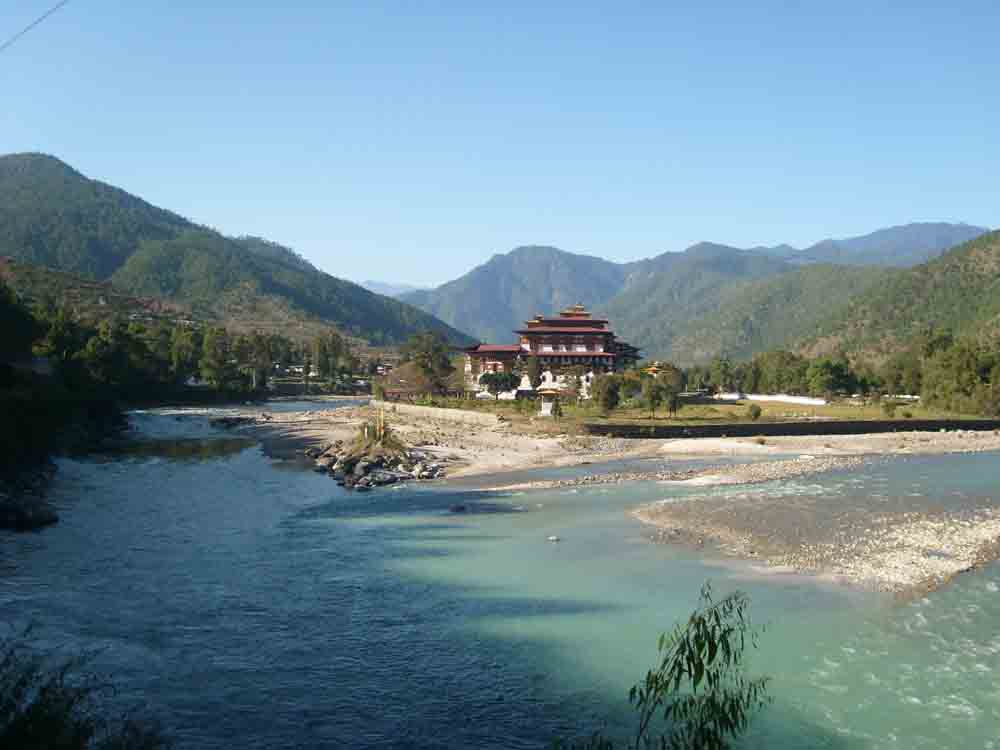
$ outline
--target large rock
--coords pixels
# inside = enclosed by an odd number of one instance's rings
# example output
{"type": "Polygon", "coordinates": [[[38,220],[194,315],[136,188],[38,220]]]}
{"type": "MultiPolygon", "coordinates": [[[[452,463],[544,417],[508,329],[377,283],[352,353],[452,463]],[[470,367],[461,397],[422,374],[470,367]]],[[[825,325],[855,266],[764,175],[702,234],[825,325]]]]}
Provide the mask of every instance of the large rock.
{"type": "Polygon", "coordinates": [[[45,502],[37,498],[30,498],[10,499],[0,501],[0,528],[21,531],[37,530],[56,523],[59,519],[57,513],[45,502]]]}
{"type": "Polygon", "coordinates": [[[372,485],[379,486],[397,483],[399,478],[396,474],[390,471],[377,470],[368,475],[366,478],[372,485]]]}

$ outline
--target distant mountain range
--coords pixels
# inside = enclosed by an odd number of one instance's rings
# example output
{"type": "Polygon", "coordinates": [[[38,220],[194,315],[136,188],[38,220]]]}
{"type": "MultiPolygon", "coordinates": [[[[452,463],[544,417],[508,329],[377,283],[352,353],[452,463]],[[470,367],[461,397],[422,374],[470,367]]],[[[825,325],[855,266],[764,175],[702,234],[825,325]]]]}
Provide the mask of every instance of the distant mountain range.
{"type": "Polygon", "coordinates": [[[287,247],[256,237],[228,237],[151,204],[115,187],[87,178],[54,157],[41,154],[0,155],[0,256],[97,281],[108,281],[121,292],[177,302],[200,317],[266,328],[279,327],[290,335],[321,323],[373,344],[396,344],[423,330],[437,331],[456,343],[470,342],[469,337],[421,310],[324,273],[287,247]]]}
{"type": "Polygon", "coordinates": [[[744,358],[764,349],[791,345],[818,335],[828,321],[895,268],[908,268],[989,231],[964,224],[920,223],[888,228],[859,237],[823,241],[802,250],[786,245],[743,249],[711,243],[699,243],[679,253],[670,252],[632,263],[618,263],[544,246],[523,246],[496,256],[459,278],[434,289],[403,294],[401,299],[417,306],[485,341],[510,342],[512,330],[536,313],[554,311],[580,301],[610,318],[619,334],[651,356],[692,364],[723,354],[744,358]]]}
{"type": "Polygon", "coordinates": [[[426,289],[429,287],[408,284],[384,282],[373,280],[366,280],[359,283],[361,286],[375,293],[389,297],[398,298],[409,293],[426,289]]]}

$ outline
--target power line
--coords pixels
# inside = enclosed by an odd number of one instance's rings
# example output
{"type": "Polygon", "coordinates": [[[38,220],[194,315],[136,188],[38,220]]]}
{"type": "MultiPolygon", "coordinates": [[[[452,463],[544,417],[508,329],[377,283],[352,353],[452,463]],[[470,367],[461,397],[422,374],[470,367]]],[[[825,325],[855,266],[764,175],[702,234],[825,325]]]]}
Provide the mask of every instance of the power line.
{"type": "Polygon", "coordinates": [[[30,31],[67,4],[70,0],[61,0],[59,2],[4,42],[0,44],[0,53],[3,52],[30,31]]]}

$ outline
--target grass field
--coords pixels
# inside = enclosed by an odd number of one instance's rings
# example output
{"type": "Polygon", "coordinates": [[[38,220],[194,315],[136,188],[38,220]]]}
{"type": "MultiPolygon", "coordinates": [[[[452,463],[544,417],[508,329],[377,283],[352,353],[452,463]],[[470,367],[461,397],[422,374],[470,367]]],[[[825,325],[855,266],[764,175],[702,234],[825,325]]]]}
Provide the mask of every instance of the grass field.
{"type": "MultiPolygon", "coordinates": [[[[657,410],[655,418],[651,418],[648,409],[623,407],[605,415],[594,405],[563,404],[563,417],[557,420],[536,418],[537,402],[449,399],[435,399],[434,405],[499,414],[519,427],[529,431],[549,433],[581,433],[584,423],[617,425],[689,425],[750,423],[748,408],[751,402],[685,403],[675,417],[670,417],[664,409],[657,410]]],[[[849,401],[840,401],[821,406],[807,406],[783,403],[757,403],[761,410],[758,423],[816,420],[884,420],[889,418],[879,403],[861,404],[849,401]]],[[[976,418],[972,415],[962,415],[909,403],[897,405],[893,419],[953,419],[976,418]]]]}

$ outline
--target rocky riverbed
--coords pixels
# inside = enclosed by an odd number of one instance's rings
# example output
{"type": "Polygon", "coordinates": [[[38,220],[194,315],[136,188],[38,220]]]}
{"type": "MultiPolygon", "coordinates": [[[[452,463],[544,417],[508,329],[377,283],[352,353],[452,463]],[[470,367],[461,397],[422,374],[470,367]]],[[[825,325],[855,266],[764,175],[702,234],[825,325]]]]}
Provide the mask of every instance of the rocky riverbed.
{"type": "MultiPolygon", "coordinates": [[[[871,590],[890,592],[905,599],[939,587],[958,574],[996,559],[1000,548],[1000,501],[988,496],[959,496],[947,501],[912,492],[912,484],[896,494],[886,494],[877,488],[868,489],[852,476],[827,484],[796,484],[756,489],[752,487],[672,498],[638,509],[632,515],[656,528],[650,536],[657,541],[710,549],[723,555],[752,560],[769,569],[808,573],[871,590]]],[[[890,471],[900,458],[869,458],[878,471],[890,471]]],[[[764,469],[759,477],[774,476],[780,469],[758,465],[764,469]]],[[[735,475],[723,482],[734,485],[735,475]]]]}
{"type": "Polygon", "coordinates": [[[415,450],[404,450],[395,455],[356,455],[350,449],[350,445],[341,440],[316,448],[308,448],[303,451],[304,455],[314,461],[317,471],[329,474],[338,484],[347,488],[362,491],[406,481],[440,479],[446,476],[445,459],[433,460],[423,452],[415,450]]]}
{"type": "Polygon", "coordinates": [[[674,471],[667,469],[651,471],[607,472],[557,480],[545,480],[493,486],[485,489],[492,490],[513,490],[546,489],[616,484],[635,481],[686,482],[693,484],[714,485],[754,484],[860,466],[866,459],[856,456],[834,457],[803,456],[793,459],[730,465],[720,465],[697,469],[674,471]]]}

